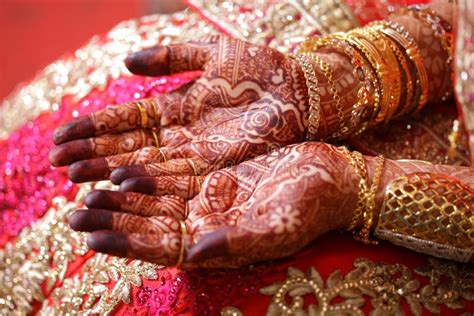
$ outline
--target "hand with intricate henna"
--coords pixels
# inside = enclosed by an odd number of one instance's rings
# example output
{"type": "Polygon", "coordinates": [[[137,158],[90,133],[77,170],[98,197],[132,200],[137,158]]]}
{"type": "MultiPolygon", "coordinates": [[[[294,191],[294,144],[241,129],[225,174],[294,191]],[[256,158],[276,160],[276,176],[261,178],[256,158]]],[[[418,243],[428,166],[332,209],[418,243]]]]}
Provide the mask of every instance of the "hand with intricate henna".
{"type": "Polygon", "coordinates": [[[115,168],[123,166],[140,165],[133,168],[116,170],[111,178],[117,184],[125,177],[149,175],[154,176],[170,174],[206,174],[210,171],[234,164],[266,152],[270,149],[303,140],[305,133],[305,114],[308,106],[305,79],[298,62],[270,48],[260,47],[241,41],[219,36],[213,36],[192,42],[152,48],[132,55],[126,61],[128,68],[136,74],[156,76],[187,71],[203,70],[201,76],[193,82],[171,93],[143,102],[148,118],[144,123],[139,109],[133,102],[115,106],[75,120],[58,128],[54,135],[54,141],[58,146],[51,151],[50,158],[52,164],[58,166],[71,164],[68,174],[72,180],[78,182],[106,179],[115,168]],[[150,128],[157,128],[156,135],[160,148],[153,147],[154,138],[150,128]]]}
{"type": "MultiPolygon", "coordinates": [[[[337,147],[321,143],[304,143],[283,148],[231,167],[213,172],[206,176],[171,176],[130,178],[122,182],[120,191],[93,191],[86,197],[86,204],[90,209],[77,211],[69,218],[71,227],[76,230],[92,232],[88,239],[90,249],[115,255],[136,258],[171,266],[177,263],[182,247],[184,251],[183,269],[201,267],[237,267],[259,261],[279,258],[293,254],[319,236],[331,230],[346,228],[351,220],[357,201],[359,180],[349,162],[337,147]],[[182,230],[181,222],[185,224],[185,235],[182,230]]],[[[390,181],[401,175],[417,172],[435,172],[459,179],[474,189],[474,171],[470,168],[442,166],[413,161],[406,162],[386,161],[381,184],[377,196],[377,212],[381,207],[384,189],[390,181]]],[[[369,180],[373,178],[376,166],[376,158],[364,157],[369,173],[369,180]]]]}

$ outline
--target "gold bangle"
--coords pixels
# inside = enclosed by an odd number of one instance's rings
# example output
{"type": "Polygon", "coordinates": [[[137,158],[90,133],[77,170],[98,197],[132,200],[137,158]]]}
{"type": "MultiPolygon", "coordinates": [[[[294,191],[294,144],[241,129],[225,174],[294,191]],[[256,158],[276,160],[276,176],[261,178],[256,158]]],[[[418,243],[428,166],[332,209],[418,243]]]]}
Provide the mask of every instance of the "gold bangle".
{"type": "Polygon", "coordinates": [[[313,53],[308,55],[318,64],[326,79],[329,86],[329,90],[332,94],[336,109],[339,123],[338,131],[334,132],[331,136],[332,139],[337,137],[344,136],[349,130],[347,126],[345,126],[344,113],[339,93],[333,80],[333,73],[330,64],[326,62],[323,58],[313,53]]]}
{"type": "Polygon", "coordinates": [[[358,134],[364,131],[368,126],[371,120],[375,118],[377,109],[380,107],[380,91],[375,74],[364,57],[354,48],[339,37],[344,37],[344,33],[337,33],[334,35],[330,35],[326,37],[311,37],[301,44],[298,50],[305,53],[314,52],[323,47],[334,47],[342,51],[350,60],[353,67],[353,76],[360,81],[360,86],[357,95],[357,101],[352,107],[352,111],[350,117],[349,128],[354,131],[354,134],[358,134]]]}
{"type": "Polygon", "coordinates": [[[158,136],[154,128],[153,130],[152,128],[151,132],[154,140],[154,144],[156,148],[160,149],[160,144],[158,136]]]}
{"type": "Polygon", "coordinates": [[[369,42],[368,45],[372,46],[370,51],[367,49],[366,44],[362,42],[359,38],[350,34],[342,33],[337,33],[333,36],[335,36],[344,41],[345,41],[356,49],[359,50],[371,66],[376,75],[374,79],[374,83],[376,86],[381,100],[375,104],[378,107],[374,109],[374,113],[376,113],[376,117],[372,119],[373,125],[379,123],[375,119],[380,116],[379,114],[380,110],[383,106],[384,102],[384,98],[386,98],[387,92],[383,89],[388,87],[384,82],[384,78],[379,70],[381,63],[380,61],[381,57],[369,42]]]}
{"type": "Polygon", "coordinates": [[[416,69],[417,80],[415,82],[420,90],[416,95],[412,102],[411,111],[417,112],[425,106],[429,97],[429,85],[427,72],[422,55],[415,41],[402,25],[392,21],[387,22],[375,22],[371,25],[376,25],[378,30],[394,40],[401,46],[405,48],[405,52],[408,57],[413,63],[416,69]]]}
{"type": "Polygon", "coordinates": [[[187,235],[187,230],[186,225],[184,221],[180,221],[181,235],[181,243],[180,250],[176,267],[180,267],[182,265],[184,257],[185,247],[185,242],[187,235]]]}
{"type": "Polygon", "coordinates": [[[354,212],[347,230],[352,231],[358,226],[363,217],[363,211],[366,206],[366,202],[367,194],[369,190],[367,182],[367,173],[364,161],[362,155],[358,152],[351,152],[345,147],[338,147],[340,153],[348,160],[354,171],[359,180],[359,187],[357,203],[354,212]]]}
{"type": "Polygon", "coordinates": [[[403,70],[402,74],[404,74],[404,78],[406,83],[405,100],[405,105],[398,110],[394,117],[395,118],[399,117],[405,114],[409,111],[414,95],[414,84],[411,73],[409,66],[408,68],[407,60],[405,56],[400,49],[396,43],[390,38],[386,35],[382,33],[386,37],[389,42],[389,45],[392,50],[397,58],[400,66],[403,70]]]}
{"type": "Polygon", "coordinates": [[[157,104],[155,99],[151,99],[150,101],[153,113],[153,118],[155,121],[155,126],[159,126],[158,118],[159,119],[158,113],[158,109],[157,104]]]}
{"type": "Polygon", "coordinates": [[[318,133],[321,116],[321,102],[320,93],[318,85],[319,83],[316,76],[314,69],[308,57],[302,54],[296,54],[291,55],[300,63],[303,72],[305,77],[308,90],[309,102],[308,130],[306,135],[308,140],[315,140],[319,138],[317,134],[318,133]]]}
{"type": "Polygon", "coordinates": [[[148,126],[148,116],[147,111],[143,105],[142,101],[137,101],[132,103],[138,108],[140,115],[140,124],[141,128],[147,128],[148,126]]]}
{"type": "Polygon", "coordinates": [[[377,191],[380,185],[385,159],[383,155],[379,155],[376,159],[377,161],[376,168],[369,194],[366,200],[366,207],[363,216],[364,223],[363,227],[359,230],[358,235],[356,239],[366,244],[377,244],[378,242],[370,239],[370,234],[373,223],[374,217],[374,211],[376,204],[376,197],[377,191]]]}
{"type": "Polygon", "coordinates": [[[374,123],[388,122],[396,112],[399,106],[401,93],[400,70],[395,56],[390,48],[386,39],[378,33],[368,27],[354,30],[349,33],[349,37],[357,39],[362,45],[361,49],[365,49],[369,55],[375,62],[376,67],[375,68],[380,80],[382,91],[382,101],[379,115],[375,118],[374,123]]]}

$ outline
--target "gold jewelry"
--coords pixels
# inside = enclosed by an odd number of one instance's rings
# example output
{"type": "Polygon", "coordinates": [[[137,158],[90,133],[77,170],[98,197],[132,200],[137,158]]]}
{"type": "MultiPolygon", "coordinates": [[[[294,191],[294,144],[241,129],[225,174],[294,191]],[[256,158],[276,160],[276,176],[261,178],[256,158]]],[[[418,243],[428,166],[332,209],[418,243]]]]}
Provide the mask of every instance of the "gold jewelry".
{"type": "Polygon", "coordinates": [[[416,69],[417,80],[415,82],[418,87],[419,92],[416,95],[413,100],[412,105],[410,110],[417,112],[425,106],[429,97],[429,89],[428,76],[421,53],[415,41],[402,25],[392,21],[387,22],[375,22],[370,24],[376,26],[376,29],[388,36],[397,42],[401,47],[405,48],[405,52],[408,57],[413,63],[416,69]]]}
{"type": "Polygon", "coordinates": [[[194,177],[196,182],[197,192],[200,192],[202,188],[202,184],[199,176],[196,176],[194,177]]]}
{"type": "Polygon", "coordinates": [[[339,137],[344,135],[348,132],[348,128],[345,124],[343,107],[341,101],[339,93],[333,80],[333,73],[330,65],[324,59],[314,53],[309,55],[318,65],[326,78],[327,82],[329,86],[329,90],[332,94],[335,107],[336,107],[339,124],[338,132],[333,133],[332,138],[339,137]]]}
{"type": "Polygon", "coordinates": [[[401,79],[400,70],[395,56],[393,52],[390,48],[386,39],[372,29],[368,28],[360,28],[349,32],[348,37],[352,39],[359,49],[365,53],[369,60],[373,60],[372,64],[379,78],[382,90],[382,102],[379,114],[374,121],[375,125],[381,122],[388,122],[396,112],[400,102],[401,88],[401,79]]]}
{"type": "Polygon", "coordinates": [[[160,149],[160,144],[158,136],[154,128],[151,131],[154,141],[154,144],[156,148],[160,149]]]}
{"type": "Polygon", "coordinates": [[[387,36],[387,38],[390,47],[397,58],[400,66],[403,71],[400,73],[404,75],[402,82],[406,82],[405,99],[405,106],[401,107],[401,100],[400,105],[401,108],[397,110],[397,112],[394,116],[394,118],[400,117],[409,111],[413,98],[414,90],[413,86],[414,84],[412,78],[411,72],[408,66],[407,61],[404,55],[396,43],[392,39],[387,36]]]}
{"type": "Polygon", "coordinates": [[[309,102],[309,112],[307,138],[309,140],[314,140],[319,139],[318,135],[317,135],[319,127],[321,115],[320,93],[318,85],[319,84],[313,67],[308,57],[303,54],[293,54],[292,56],[299,62],[303,71],[305,77],[308,90],[309,102]]]}
{"type": "MultiPolygon", "coordinates": [[[[366,129],[371,121],[376,115],[376,111],[380,106],[380,91],[375,74],[367,62],[359,53],[359,52],[346,42],[335,36],[330,35],[326,37],[315,36],[308,39],[299,46],[298,51],[305,53],[314,52],[323,47],[334,47],[342,51],[350,58],[353,68],[353,76],[359,80],[360,86],[357,95],[357,102],[353,105],[349,125],[351,130],[356,130],[354,134],[360,133],[366,129]]],[[[344,33],[337,33],[339,37],[344,36],[344,33]]]]}
{"type": "Polygon", "coordinates": [[[180,250],[176,267],[180,267],[182,265],[184,257],[185,247],[185,242],[187,235],[187,230],[186,225],[184,221],[180,221],[181,235],[181,243],[180,250]]]}
{"type": "Polygon", "coordinates": [[[155,121],[155,125],[158,126],[159,126],[159,122],[158,119],[159,119],[158,115],[158,111],[157,104],[155,99],[151,99],[150,101],[153,113],[153,118],[155,121]]]}
{"type": "Polygon", "coordinates": [[[143,101],[132,102],[138,108],[140,115],[140,124],[141,128],[147,128],[148,126],[148,116],[147,111],[142,102],[143,101]]]}
{"type": "Polygon", "coordinates": [[[414,173],[394,179],[386,188],[383,206],[380,213],[375,233],[377,237],[408,248],[435,256],[462,261],[469,261],[474,254],[474,190],[458,180],[444,175],[429,173],[414,173]]]}
{"type": "Polygon", "coordinates": [[[345,147],[338,147],[339,151],[343,154],[353,168],[356,175],[359,179],[359,185],[358,198],[355,210],[354,210],[352,218],[347,230],[352,231],[356,228],[363,217],[363,212],[365,205],[366,195],[369,190],[367,182],[367,173],[364,161],[362,155],[358,152],[351,152],[345,147]]]}
{"type": "Polygon", "coordinates": [[[376,197],[377,191],[381,181],[384,165],[385,159],[383,155],[380,155],[376,157],[377,162],[375,172],[369,194],[366,198],[366,206],[365,211],[363,215],[364,223],[363,227],[359,231],[358,236],[355,238],[366,244],[377,244],[377,241],[370,240],[370,234],[373,222],[373,214],[376,204],[376,197]]]}

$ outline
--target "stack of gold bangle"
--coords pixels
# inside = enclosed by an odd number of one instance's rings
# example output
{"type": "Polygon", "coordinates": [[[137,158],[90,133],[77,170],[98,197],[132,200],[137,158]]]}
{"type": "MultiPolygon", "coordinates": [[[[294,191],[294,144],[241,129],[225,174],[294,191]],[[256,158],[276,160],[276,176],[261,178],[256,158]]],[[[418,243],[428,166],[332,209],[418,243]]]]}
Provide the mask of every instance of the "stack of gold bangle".
{"type": "MultiPolygon", "coordinates": [[[[325,76],[329,79],[330,67],[322,63],[318,51],[324,47],[342,51],[349,57],[354,68],[354,77],[359,80],[358,100],[353,106],[350,118],[344,117],[344,110],[340,104],[339,95],[334,94],[338,91],[331,88],[338,113],[339,125],[338,131],[328,134],[332,137],[344,136],[348,134],[357,134],[374,125],[387,122],[392,119],[411,112],[417,112],[425,106],[428,100],[429,87],[427,71],[420,51],[415,41],[398,22],[374,22],[363,28],[357,28],[346,33],[338,32],[325,37],[312,37],[301,44],[297,51],[301,55],[307,55],[306,61],[312,61],[322,69],[325,76]]],[[[317,106],[317,114],[313,114],[314,107],[310,107],[310,117],[320,117],[321,107],[317,106]]],[[[437,25],[441,23],[439,18],[435,19],[432,13],[424,13],[422,17],[430,17],[430,21],[437,21],[437,25]]],[[[445,37],[445,43],[449,43],[447,32],[438,31],[445,37]]],[[[312,128],[309,139],[314,139],[314,133],[318,131],[312,128]]],[[[305,66],[308,70],[311,65],[305,66]]]]}
{"type": "Polygon", "coordinates": [[[344,157],[348,160],[359,180],[359,187],[357,204],[347,230],[354,232],[354,237],[361,242],[368,244],[376,244],[377,242],[370,239],[370,234],[373,222],[374,210],[376,205],[375,200],[376,195],[382,176],[385,158],[381,155],[377,157],[377,164],[374,176],[371,185],[369,186],[368,174],[362,154],[358,152],[351,152],[345,147],[340,147],[339,150],[344,157]]]}

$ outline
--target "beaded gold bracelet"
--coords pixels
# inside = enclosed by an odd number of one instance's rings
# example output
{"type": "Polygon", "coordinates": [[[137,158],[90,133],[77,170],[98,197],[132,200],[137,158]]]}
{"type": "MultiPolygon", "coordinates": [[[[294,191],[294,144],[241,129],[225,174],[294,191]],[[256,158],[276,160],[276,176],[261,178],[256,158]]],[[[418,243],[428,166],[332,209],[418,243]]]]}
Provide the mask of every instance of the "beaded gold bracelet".
{"type": "Polygon", "coordinates": [[[339,127],[337,131],[331,135],[331,138],[339,137],[346,134],[349,130],[347,126],[345,126],[344,115],[344,110],[342,105],[340,96],[333,79],[333,73],[330,64],[326,62],[323,58],[313,53],[314,54],[310,54],[312,60],[313,60],[317,63],[324,75],[328,84],[330,93],[332,94],[334,105],[336,109],[339,123],[339,127]]]}
{"type": "Polygon", "coordinates": [[[319,87],[318,88],[319,83],[309,57],[303,54],[298,53],[291,55],[294,58],[299,62],[302,68],[305,78],[308,90],[309,102],[308,132],[306,136],[308,140],[315,140],[319,138],[318,135],[321,113],[321,102],[319,87]]]}

